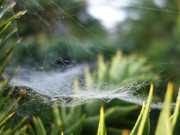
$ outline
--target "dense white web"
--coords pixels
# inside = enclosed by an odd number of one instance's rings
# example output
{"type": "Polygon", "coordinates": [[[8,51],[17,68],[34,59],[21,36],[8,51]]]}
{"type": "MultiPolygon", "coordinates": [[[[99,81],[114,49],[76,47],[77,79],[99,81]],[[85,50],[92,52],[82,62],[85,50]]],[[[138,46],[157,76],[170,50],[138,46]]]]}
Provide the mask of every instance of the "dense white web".
{"type": "MultiPolygon", "coordinates": [[[[43,98],[45,104],[46,103],[51,103],[51,101],[56,101],[61,104],[59,105],[71,106],[84,104],[92,101],[92,99],[101,99],[105,101],[107,103],[114,99],[118,99],[132,103],[138,104],[141,105],[144,99],[146,101],[146,97],[141,96],[143,95],[138,94],[139,90],[143,88],[149,84],[145,82],[141,83],[136,82],[128,83],[120,87],[116,88],[115,89],[113,85],[108,87],[110,88],[105,90],[96,87],[97,84],[93,84],[95,85],[89,90],[88,91],[86,86],[75,89],[73,86],[74,80],[82,77],[84,73],[82,72],[83,66],[82,64],[81,66],[75,67],[64,72],[53,71],[51,72],[33,71],[26,69],[20,69],[20,70],[14,79],[13,78],[10,85],[19,86],[22,88],[29,88],[34,91],[36,92],[36,94],[43,98]]],[[[162,103],[160,102],[155,102],[150,106],[153,108],[160,108],[162,107],[162,103]]],[[[27,94],[31,94],[31,92],[27,91],[27,94]]],[[[106,85],[106,83],[102,83],[102,85],[106,85]]]]}
{"type": "MultiPolygon", "coordinates": [[[[116,88],[112,87],[105,91],[105,90],[96,88],[92,88],[92,90],[86,90],[86,85],[83,80],[84,78],[84,64],[88,64],[91,68],[95,65],[87,62],[89,61],[80,63],[67,60],[60,55],[55,55],[53,51],[48,49],[52,46],[51,44],[53,40],[55,45],[59,44],[56,40],[57,38],[62,36],[65,41],[73,40],[79,44],[78,48],[83,48],[83,51],[95,59],[97,59],[97,54],[95,54],[86,48],[92,48],[98,51],[98,50],[110,52],[108,55],[112,55],[114,52],[110,50],[111,46],[105,45],[108,44],[108,38],[106,41],[99,36],[95,33],[91,32],[88,28],[74,18],[78,14],[69,13],[70,10],[74,8],[81,8],[81,6],[79,7],[74,6],[66,10],[59,4],[54,0],[48,0],[48,5],[51,9],[53,14],[50,14],[42,4],[37,0],[33,0],[23,1],[17,0],[18,7],[22,10],[27,9],[28,13],[26,14],[32,15],[36,21],[34,24],[35,29],[32,33],[32,39],[28,40],[30,41],[38,37],[38,28],[35,23],[39,23],[43,25],[42,31],[49,33],[48,38],[44,41],[42,36],[42,41],[38,41],[42,44],[46,44],[43,51],[43,56],[35,56],[33,51],[30,50],[30,45],[26,42],[22,41],[20,46],[16,49],[18,50],[21,46],[25,48],[27,52],[26,56],[29,61],[27,65],[23,65],[20,70],[10,83],[12,85],[28,88],[36,92],[40,95],[49,97],[49,101],[54,100],[64,100],[67,106],[72,104],[71,103],[72,98],[78,98],[76,104],[82,104],[87,102],[91,99],[97,99],[97,98],[105,100],[106,102],[110,101],[115,98],[139,104],[142,104],[142,101],[147,98],[139,95],[138,90],[146,87],[150,83],[146,83],[146,79],[143,83],[132,82],[116,88]],[[71,32],[66,24],[65,25],[63,19],[67,19],[71,22],[91,38],[85,41],[78,38],[75,34],[71,32]],[[74,90],[73,83],[76,78],[80,79],[80,87],[76,93],[74,90]],[[53,65],[52,63],[57,60],[61,60],[61,65],[48,69],[53,65]],[[87,41],[92,39],[102,45],[106,46],[106,50],[103,46],[96,46],[92,43],[87,41]],[[42,63],[37,61],[42,57],[42,63]],[[63,65],[64,67],[65,70],[62,70],[63,65]],[[85,44],[85,48],[83,44],[85,44]]],[[[84,14],[89,14],[98,19],[102,19],[99,21],[104,25],[97,27],[102,27],[102,29],[109,28],[108,32],[112,32],[111,29],[115,29],[116,24],[125,19],[128,15],[125,9],[130,8],[141,10],[149,11],[151,13],[161,12],[165,14],[174,14],[179,15],[179,11],[168,9],[162,8],[166,1],[156,2],[159,8],[154,8],[150,7],[142,6],[136,1],[123,1],[117,0],[110,2],[107,0],[102,0],[98,3],[89,0],[86,2],[90,4],[87,6],[84,14]],[[106,10],[106,15],[99,9],[106,10]],[[116,15],[117,13],[117,17],[112,15],[116,15]],[[93,13],[96,11],[98,13],[93,13]]],[[[180,64],[176,62],[170,63],[163,63],[152,63],[157,67],[162,67],[157,73],[158,74],[167,70],[171,68],[171,64],[172,65],[180,64]],[[168,69],[164,68],[163,65],[168,65],[166,64],[170,65],[168,69]]],[[[179,73],[179,68],[175,68],[173,73],[163,78],[169,80],[177,73],[179,73]]],[[[71,51],[67,50],[67,52],[62,53],[67,53],[69,57],[74,58],[74,56],[71,51]]],[[[157,104],[153,104],[154,107],[160,107],[161,103],[157,104]]],[[[79,14],[79,17],[83,20],[84,15],[79,14]]],[[[19,32],[18,32],[16,37],[20,37],[19,32]]],[[[82,1],[82,7],[86,4],[82,1]]],[[[58,50],[58,47],[55,47],[55,50],[58,50]]],[[[18,27],[16,23],[14,27],[18,27]]],[[[12,0],[8,1],[11,2],[12,0]]]]}

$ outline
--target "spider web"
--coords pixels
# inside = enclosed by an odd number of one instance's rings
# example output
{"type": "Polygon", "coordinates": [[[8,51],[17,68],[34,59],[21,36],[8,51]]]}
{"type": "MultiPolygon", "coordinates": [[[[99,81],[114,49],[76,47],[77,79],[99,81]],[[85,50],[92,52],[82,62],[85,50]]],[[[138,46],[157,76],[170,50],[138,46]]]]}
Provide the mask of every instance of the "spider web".
{"type": "MultiPolygon", "coordinates": [[[[135,103],[142,104],[142,101],[147,98],[138,94],[138,90],[147,88],[149,84],[146,80],[142,83],[132,82],[116,88],[110,86],[108,90],[106,90],[95,88],[89,91],[86,90],[86,85],[83,80],[84,76],[84,66],[88,65],[93,68],[95,65],[95,60],[97,57],[98,53],[106,52],[106,57],[111,57],[115,52],[115,48],[113,51],[110,41],[112,37],[104,38],[93,32],[87,27],[86,22],[87,18],[93,18],[89,6],[94,2],[87,1],[85,2],[76,0],[80,3],[78,6],[69,7],[65,9],[60,3],[64,1],[59,2],[55,0],[48,0],[47,5],[41,1],[35,0],[23,0],[25,1],[16,0],[19,9],[22,10],[26,9],[28,11],[27,16],[32,16],[32,22],[28,22],[28,17],[22,17],[24,23],[29,23],[35,28],[30,31],[30,35],[21,35],[20,30],[16,35],[18,39],[21,36],[30,38],[25,41],[22,41],[20,45],[16,49],[15,53],[19,53],[20,48],[24,48],[26,51],[24,58],[19,58],[24,62],[16,64],[21,66],[20,70],[10,83],[12,85],[30,89],[36,92],[39,96],[43,96],[47,97],[45,101],[47,104],[53,100],[65,100],[64,104],[67,106],[72,105],[72,98],[79,98],[73,105],[83,104],[87,102],[91,99],[95,99],[97,98],[102,99],[108,102],[115,98],[135,103]],[[63,51],[57,53],[58,47],[62,42],[57,41],[57,36],[64,43],[71,44],[76,43],[76,49],[81,48],[85,54],[88,54],[88,61],[83,61],[81,57],[85,57],[80,55],[79,57],[74,54],[73,53],[72,49],[66,49],[64,53],[63,51]],[[82,39],[68,28],[68,24],[64,24],[68,21],[78,28],[81,34],[85,33],[86,37],[82,39]],[[38,39],[39,49],[36,54],[32,51],[30,43],[38,39]],[[80,83],[81,87],[79,88],[77,93],[74,92],[73,83],[76,78],[80,78],[80,83]],[[85,11],[77,14],[71,12],[74,9],[85,11]],[[38,30],[40,30],[48,33],[48,35],[39,35],[38,30]],[[41,55],[37,55],[38,51],[42,51],[41,55]],[[54,50],[50,50],[51,46],[53,46],[54,50]],[[98,47],[94,42],[100,44],[98,47]],[[64,58],[67,54],[68,58],[64,58]],[[78,16],[79,21],[75,16],[78,16]]],[[[160,8],[147,7],[142,5],[136,1],[132,1],[120,2],[117,0],[110,2],[106,0],[101,0],[100,5],[104,5],[106,6],[111,3],[115,9],[128,16],[127,9],[131,9],[140,10],[140,12],[146,11],[147,15],[159,13],[166,14],[179,15],[179,11],[175,10],[161,8],[165,2],[160,3],[156,3],[160,8]]],[[[155,68],[159,69],[156,74],[161,74],[171,69],[172,73],[163,76],[159,82],[163,81],[168,82],[177,74],[179,74],[179,69],[177,67],[180,63],[175,60],[171,63],[167,62],[167,63],[147,61],[150,64],[154,64],[155,68]]],[[[115,25],[110,27],[105,26],[104,20],[100,20],[101,24],[96,26],[101,30],[107,29],[107,33],[113,34],[116,28],[115,25]]],[[[19,26],[17,21],[13,27],[24,27],[22,23],[19,26]]],[[[158,108],[162,105],[153,103],[153,106],[158,108]]],[[[158,87],[155,87],[155,92],[159,93],[158,87]]],[[[12,70],[14,63],[7,70],[12,70]]],[[[15,9],[11,12],[14,14],[15,9]]],[[[13,1],[9,0],[9,3],[13,1]]],[[[123,21],[123,19],[118,21],[123,21]]]]}

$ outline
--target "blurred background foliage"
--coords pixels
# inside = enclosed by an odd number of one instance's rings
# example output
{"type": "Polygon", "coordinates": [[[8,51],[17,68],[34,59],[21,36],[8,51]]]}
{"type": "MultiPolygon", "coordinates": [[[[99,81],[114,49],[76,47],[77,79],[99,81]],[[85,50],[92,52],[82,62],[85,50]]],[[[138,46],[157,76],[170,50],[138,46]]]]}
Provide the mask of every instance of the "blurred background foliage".
{"type": "MultiPolygon", "coordinates": [[[[137,52],[140,56],[145,56],[150,62],[155,63],[156,71],[165,70],[160,73],[164,77],[172,76],[169,79],[178,84],[179,76],[179,72],[176,70],[179,65],[180,52],[179,47],[180,42],[179,41],[179,31],[180,27],[179,18],[180,18],[179,11],[179,5],[180,5],[178,1],[171,2],[166,0],[166,5],[161,9],[170,9],[172,11],[177,11],[177,13],[167,13],[156,10],[150,10],[152,9],[147,10],[139,8],[132,8],[128,9],[128,12],[134,12],[138,14],[140,18],[136,19],[130,18],[126,19],[123,23],[119,24],[118,28],[118,32],[121,37],[117,43],[121,44],[125,52],[130,53],[133,51],[137,52]]],[[[145,1],[140,3],[145,7],[148,7],[156,9],[159,8],[153,1],[145,1]]],[[[162,79],[162,83],[167,83],[168,79],[162,79]]]]}
{"type": "MultiPolygon", "coordinates": [[[[14,38],[12,38],[9,44],[13,42],[18,38],[23,36],[24,40],[20,43],[21,45],[16,47],[13,57],[14,61],[9,64],[13,65],[16,64],[29,67],[46,70],[53,68],[60,68],[62,64],[69,65],[74,65],[88,62],[90,69],[100,68],[97,66],[101,65],[102,71],[108,67],[108,64],[103,61],[110,61],[109,65],[113,64],[113,60],[112,56],[116,53],[117,49],[121,49],[123,53],[123,59],[127,65],[130,60],[132,67],[140,61],[131,61],[135,55],[130,59],[125,56],[126,55],[136,54],[137,58],[143,57],[143,65],[150,65],[147,70],[155,73],[154,78],[158,82],[155,88],[157,89],[165,90],[166,83],[171,80],[175,83],[175,89],[176,91],[179,84],[180,69],[179,71],[180,49],[180,41],[179,37],[180,31],[180,3],[178,0],[174,1],[166,0],[164,7],[160,7],[153,1],[142,1],[133,6],[128,6],[124,9],[128,14],[127,18],[122,22],[120,22],[114,31],[108,30],[96,19],[87,13],[87,2],[84,0],[75,1],[71,0],[50,0],[46,1],[42,0],[33,0],[25,1],[17,0],[17,6],[10,12],[13,13],[19,10],[27,9],[27,14],[14,23],[14,26],[18,28],[18,32],[14,38]],[[167,9],[175,13],[163,11],[164,9],[167,9]],[[98,53],[103,55],[99,55],[99,59],[97,59],[98,53]],[[95,65],[96,62],[100,64],[95,65]]],[[[132,129],[133,126],[140,110],[137,105],[135,105],[114,99],[109,104],[105,104],[102,100],[97,100],[83,106],[64,108],[60,108],[61,120],[60,127],[63,129],[70,129],[75,125],[77,121],[84,121],[84,127],[80,132],[96,134],[99,118],[99,109],[101,105],[105,106],[105,112],[107,131],[113,134],[121,133],[123,129],[132,129]],[[119,122],[114,123],[113,120],[117,120],[118,118],[119,122]],[[82,115],[86,113],[86,117],[82,115]]],[[[32,108],[30,113],[35,111],[32,115],[40,116],[48,131],[50,126],[53,114],[50,111],[49,107],[42,107],[44,109],[43,113],[40,113],[41,107],[36,107],[38,105],[33,103],[32,108]]],[[[159,110],[152,110],[151,115],[152,132],[158,116],[159,110]]],[[[26,109],[24,109],[28,102],[29,95],[26,95],[19,104],[25,104],[19,110],[19,112],[24,110],[26,115],[26,109]]],[[[154,91],[160,94],[157,95],[163,96],[166,91],[154,91]]],[[[117,85],[122,85],[127,78],[126,74],[121,83],[117,83],[117,85]]],[[[34,123],[39,123],[40,119],[38,117],[34,117],[34,123]]],[[[101,78],[99,71],[96,77],[101,79],[107,79],[104,76],[101,78]]],[[[86,75],[91,73],[86,71],[86,75]]],[[[96,83],[101,81],[96,79],[96,83]]],[[[173,92],[176,96],[177,91],[173,92]]],[[[137,77],[139,74],[135,74],[137,77]]]]}
{"type": "Polygon", "coordinates": [[[42,65],[43,68],[48,68],[53,66],[58,67],[58,64],[62,64],[61,60],[66,60],[73,64],[76,63],[95,62],[99,53],[103,54],[106,60],[110,60],[112,55],[114,55],[117,49],[121,49],[125,55],[135,53],[139,56],[147,58],[147,63],[154,64],[154,72],[161,75],[162,77],[159,84],[166,84],[170,80],[174,82],[177,89],[180,73],[178,68],[180,65],[179,61],[180,55],[179,39],[180,27],[179,2],[177,1],[170,2],[169,0],[164,1],[164,6],[160,7],[155,1],[142,1],[137,3],[132,6],[130,5],[124,8],[127,13],[126,19],[122,22],[113,30],[108,30],[96,19],[87,13],[88,4],[85,0],[75,1],[53,0],[45,1],[41,0],[23,1],[17,0],[18,6],[16,6],[15,10],[22,9],[27,9],[28,11],[27,15],[20,18],[17,23],[18,31],[18,36],[24,36],[23,45],[17,47],[15,55],[16,62],[24,65],[33,64],[30,66],[34,66],[37,64],[42,65]]]}

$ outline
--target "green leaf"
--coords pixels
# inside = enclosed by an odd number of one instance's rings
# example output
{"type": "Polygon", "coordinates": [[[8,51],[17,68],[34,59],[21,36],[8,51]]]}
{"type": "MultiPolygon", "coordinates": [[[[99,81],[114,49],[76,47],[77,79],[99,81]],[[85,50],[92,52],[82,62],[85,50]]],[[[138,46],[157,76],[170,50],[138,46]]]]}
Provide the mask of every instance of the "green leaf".
{"type": "Polygon", "coordinates": [[[173,84],[170,82],[169,81],[167,88],[167,90],[165,98],[163,107],[160,113],[160,114],[157,125],[155,133],[155,135],[172,135],[172,128],[170,123],[171,109],[172,96],[173,92],[173,84]]]}
{"type": "Polygon", "coordinates": [[[175,135],[176,133],[179,128],[180,118],[180,87],[179,89],[178,96],[177,97],[175,109],[173,114],[172,121],[171,126],[172,124],[172,130],[175,135]]]}
{"type": "Polygon", "coordinates": [[[0,111],[0,115],[1,113],[0,117],[0,121],[3,121],[9,114],[10,116],[10,112],[11,114],[17,107],[17,101],[15,100],[14,102],[13,98],[11,101],[10,99],[6,101],[6,106],[5,104],[1,110],[0,111]]]}
{"type": "Polygon", "coordinates": [[[58,134],[59,131],[60,133],[60,128],[58,127],[53,123],[52,125],[51,123],[51,130],[50,135],[54,135],[58,134]]]}
{"type": "Polygon", "coordinates": [[[4,79],[6,80],[2,82],[0,82],[0,97],[2,95],[4,87],[6,87],[8,82],[8,79],[4,79]]]}
{"type": "Polygon", "coordinates": [[[9,130],[5,130],[0,133],[0,135],[12,135],[10,134],[11,130],[12,129],[7,129],[9,130]]]}
{"type": "Polygon", "coordinates": [[[61,119],[59,109],[56,103],[57,102],[53,102],[53,112],[54,122],[51,126],[51,131],[50,135],[54,135],[58,133],[59,131],[60,133],[60,128],[62,128],[63,124],[61,119]]]}
{"type": "Polygon", "coordinates": [[[97,135],[107,135],[105,123],[104,113],[104,109],[105,108],[101,107],[100,112],[100,117],[98,129],[97,135]]]}
{"type": "Polygon", "coordinates": [[[0,104],[0,109],[2,109],[2,107],[10,96],[13,92],[15,88],[14,86],[8,94],[3,100],[0,104]]]}
{"type": "Polygon", "coordinates": [[[86,103],[84,109],[85,109],[85,113],[86,113],[88,117],[91,116],[99,115],[99,109],[102,105],[103,107],[105,103],[104,102],[102,99],[92,99],[94,100],[90,100],[89,103],[86,103]]]}
{"type": "Polygon", "coordinates": [[[118,50],[116,54],[112,59],[111,68],[110,66],[109,74],[113,82],[118,83],[122,82],[124,80],[127,73],[127,62],[128,64],[127,58],[122,56],[122,51],[120,50],[118,50]]]}
{"type": "Polygon", "coordinates": [[[17,29],[15,29],[0,43],[0,49],[2,49],[6,43],[10,38],[13,34],[17,32],[17,29]]]}
{"type": "Polygon", "coordinates": [[[46,131],[42,122],[40,118],[39,117],[35,118],[37,117],[33,117],[33,119],[36,129],[36,134],[39,135],[46,135],[46,131]]]}
{"type": "Polygon", "coordinates": [[[54,123],[55,121],[56,126],[59,126],[57,127],[62,126],[62,122],[60,116],[59,110],[57,105],[55,101],[53,105],[54,106],[53,109],[54,123]]]}
{"type": "Polygon", "coordinates": [[[85,79],[86,84],[85,82],[87,90],[91,90],[89,89],[93,88],[93,82],[94,84],[95,80],[93,80],[93,78],[91,74],[90,75],[89,67],[87,66],[86,65],[84,71],[85,79]]]}
{"type": "Polygon", "coordinates": [[[13,78],[20,68],[21,67],[17,67],[16,69],[11,75],[8,80],[8,84],[9,82],[12,78],[13,78]]]}
{"type": "MultiPolygon", "coordinates": [[[[10,10],[16,5],[16,2],[13,2],[10,4],[5,8],[4,9],[0,14],[0,19],[10,10]]],[[[0,2],[1,3],[1,1],[5,1],[6,0],[1,0],[0,2]]],[[[0,4],[0,5],[1,5],[1,4],[0,4]]]]}
{"type": "Polygon", "coordinates": [[[6,117],[5,118],[0,124],[0,127],[9,119],[13,116],[15,112],[12,113],[6,117]]]}
{"type": "Polygon", "coordinates": [[[110,123],[118,119],[123,119],[130,113],[135,110],[139,108],[139,105],[131,105],[127,106],[114,106],[108,109],[107,108],[107,112],[112,109],[114,110],[113,113],[110,114],[106,119],[107,123],[110,123]]]}
{"type": "Polygon", "coordinates": [[[140,121],[142,120],[142,116],[144,112],[145,106],[145,102],[144,100],[140,114],[138,117],[138,118],[135,125],[132,130],[130,134],[131,135],[136,135],[139,127],[140,121]]]}
{"type": "Polygon", "coordinates": [[[82,110],[81,112],[81,106],[80,105],[78,106],[72,107],[71,106],[70,111],[66,116],[65,123],[64,123],[66,127],[69,127],[74,124],[81,118],[82,114],[81,115],[82,110]]]}
{"type": "MultiPolygon", "coordinates": [[[[98,115],[87,117],[84,121],[84,129],[86,129],[85,132],[89,134],[96,134],[97,133],[97,129],[99,121],[99,113],[98,115]]],[[[110,108],[112,109],[107,109],[109,110],[105,111],[104,115],[105,119],[109,117],[114,111],[114,108],[110,108]]]]}
{"type": "MultiPolygon", "coordinates": [[[[149,124],[148,119],[149,119],[150,107],[152,101],[153,91],[153,84],[151,84],[150,91],[148,97],[146,106],[143,114],[142,119],[140,123],[139,129],[138,130],[137,135],[143,135],[144,133],[149,133],[150,128],[149,130],[149,128],[144,128],[148,125],[146,124],[149,124]]],[[[147,135],[149,134],[145,134],[147,135]]]]}
{"type": "Polygon", "coordinates": [[[11,45],[13,46],[9,48],[0,58],[0,65],[3,63],[8,56],[9,55],[13,52],[14,49],[17,45],[22,39],[22,38],[18,40],[13,44],[15,45],[11,45]]]}
{"type": "MultiPolygon", "coordinates": [[[[99,115],[94,116],[88,117],[87,117],[84,122],[85,124],[85,126],[89,127],[87,126],[91,127],[89,126],[94,126],[97,127],[99,120],[99,115]],[[93,125],[92,124],[93,122],[93,125]]],[[[109,110],[104,113],[105,118],[109,117],[115,110],[113,109],[115,108],[110,108],[112,109],[107,109],[109,110]]]]}
{"type": "Polygon", "coordinates": [[[97,69],[98,73],[97,71],[98,77],[98,81],[97,79],[99,86],[100,87],[103,85],[100,83],[106,82],[107,74],[107,69],[108,67],[106,65],[104,61],[103,56],[104,55],[100,54],[98,56],[98,71],[97,69]]]}
{"type": "Polygon", "coordinates": [[[64,133],[68,135],[72,134],[71,133],[75,135],[81,135],[81,130],[82,132],[83,125],[86,115],[83,115],[82,118],[73,125],[67,129],[64,133]]]}
{"type": "Polygon", "coordinates": [[[10,77],[11,78],[8,78],[4,81],[1,83],[0,84],[0,96],[2,96],[2,95],[4,91],[3,91],[6,86],[7,86],[9,82],[15,75],[18,71],[20,67],[16,68],[16,69],[12,74],[10,77]]]}
{"type": "Polygon", "coordinates": [[[11,22],[25,14],[27,11],[25,10],[26,11],[21,11],[17,13],[13,16],[4,22],[5,23],[0,24],[0,29],[1,29],[7,24],[10,22],[11,22]]]}
{"type": "Polygon", "coordinates": [[[27,124],[29,130],[28,130],[30,135],[35,135],[35,133],[31,125],[29,124],[27,124]]]}
{"type": "Polygon", "coordinates": [[[8,57],[6,61],[4,63],[0,69],[0,76],[1,76],[5,69],[13,54],[12,52],[8,57]]]}
{"type": "Polygon", "coordinates": [[[0,38],[2,36],[9,26],[10,26],[11,22],[9,22],[9,24],[8,22],[2,30],[0,30],[0,38]]]}
{"type": "Polygon", "coordinates": [[[25,116],[16,126],[12,129],[10,134],[14,133],[26,120],[28,117],[29,116],[25,116]]]}
{"type": "Polygon", "coordinates": [[[27,126],[27,125],[24,126],[24,127],[14,133],[14,135],[28,135],[26,134],[27,126]]]}

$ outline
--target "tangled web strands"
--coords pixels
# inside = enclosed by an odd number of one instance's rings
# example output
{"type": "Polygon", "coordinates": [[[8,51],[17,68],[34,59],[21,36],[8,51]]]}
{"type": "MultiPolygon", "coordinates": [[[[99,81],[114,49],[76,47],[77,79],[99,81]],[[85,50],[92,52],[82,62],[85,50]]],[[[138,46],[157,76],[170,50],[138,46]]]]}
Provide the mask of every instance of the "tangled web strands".
{"type": "MultiPolygon", "coordinates": [[[[116,98],[121,100],[126,101],[133,103],[140,104],[141,106],[142,102],[147,98],[140,96],[137,92],[137,91],[144,87],[148,85],[146,82],[141,83],[133,82],[114,89],[111,85],[108,90],[99,89],[92,86],[92,89],[88,90],[87,91],[86,86],[83,86],[75,90],[74,91],[73,85],[74,79],[83,77],[83,66],[78,66],[63,72],[53,71],[49,72],[39,71],[33,71],[25,69],[20,69],[20,70],[15,77],[11,80],[10,84],[16,86],[22,87],[29,88],[36,92],[39,98],[43,97],[41,98],[47,97],[45,101],[46,103],[50,103],[50,102],[55,100],[60,101],[58,105],[70,106],[74,106],[87,103],[87,102],[91,102],[92,99],[101,99],[105,101],[107,103],[116,98]]],[[[157,104],[153,103],[151,107],[157,108],[161,107],[161,104],[157,104]]]]}
{"type": "MultiPolygon", "coordinates": [[[[92,99],[102,99],[108,102],[115,98],[139,104],[142,104],[142,101],[147,97],[142,97],[136,92],[148,84],[144,82],[140,84],[136,82],[132,82],[122,86],[118,88],[111,88],[114,86],[110,86],[107,90],[103,90],[92,86],[92,90],[86,90],[86,87],[84,83],[80,87],[76,92],[73,86],[74,79],[79,78],[83,78],[84,76],[83,70],[83,66],[79,66],[69,69],[69,68],[64,72],[53,71],[49,72],[43,71],[42,72],[38,71],[34,71],[27,69],[21,69],[15,77],[9,84],[21,87],[31,88],[34,91],[40,96],[46,96],[51,99],[45,102],[49,102],[52,100],[64,100],[63,104],[67,106],[74,105],[82,104],[88,102],[92,99]],[[72,102],[72,98],[78,99],[73,101],[73,105],[72,102]]],[[[28,10],[28,14],[33,14],[33,17],[36,17],[41,24],[44,24],[45,28],[42,28],[49,32],[51,36],[48,37],[47,41],[53,39],[55,43],[55,40],[58,33],[58,38],[60,33],[67,38],[63,40],[69,41],[70,37],[77,37],[68,31],[62,32],[64,29],[61,27],[64,26],[62,22],[66,19],[72,22],[91,37],[98,41],[99,44],[104,44],[104,40],[100,38],[92,32],[82,24],[73,19],[73,15],[67,14],[70,9],[64,10],[61,5],[57,5],[55,0],[48,0],[49,5],[54,9],[53,15],[49,14],[43,6],[37,0],[23,1],[17,0],[17,3],[20,8],[28,10]],[[56,34],[53,30],[49,21],[50,20],[56,24],[56,30],[56,34]],[[34,5],[34,9],[29,5],[34,5]]],[[[28,55],[33,62],[32,68],[33,67],[44,70],[49,63],[49,61],[52,62],[51,59],[55,60],[57,56],[50,56],[55,53],[48,50],[51,44],[47,42],[47,50],[45,49],[42,65],[37,62],[38,57],[28,48],[29,44],[22,40],[21,44],[27,49],[28,55]]],[[[167,10],[152,8],[130,4],[126,4],[125,8],[132,7],[136,9],[142,9],[150,12],[155,11],[157,12],[178,14],[180,13],[177,11],[167,10]]],[[[109,51],[107,48],[107,50],[98,46],[89,45],[95,47],[93,48],[98,50],[109,51]]],[[[151,107],[160,107],[161,103],[157,104],[153,103],[151,107]]],[[[92,56],[98,56],[87,49],[86,52],[92,53],[92,56]]],[[[180,71],[175,69],[175,73],[180,71]]],[[[18,32],[16,37],[19,37],[18,32]]],[[[79,17],[82,15],[80,13],[79,17]]],[[[163,64],[160,65],[163,67],[163,64]]],[[[15,27],[17,27],[15,23],[15,27]]]]}

